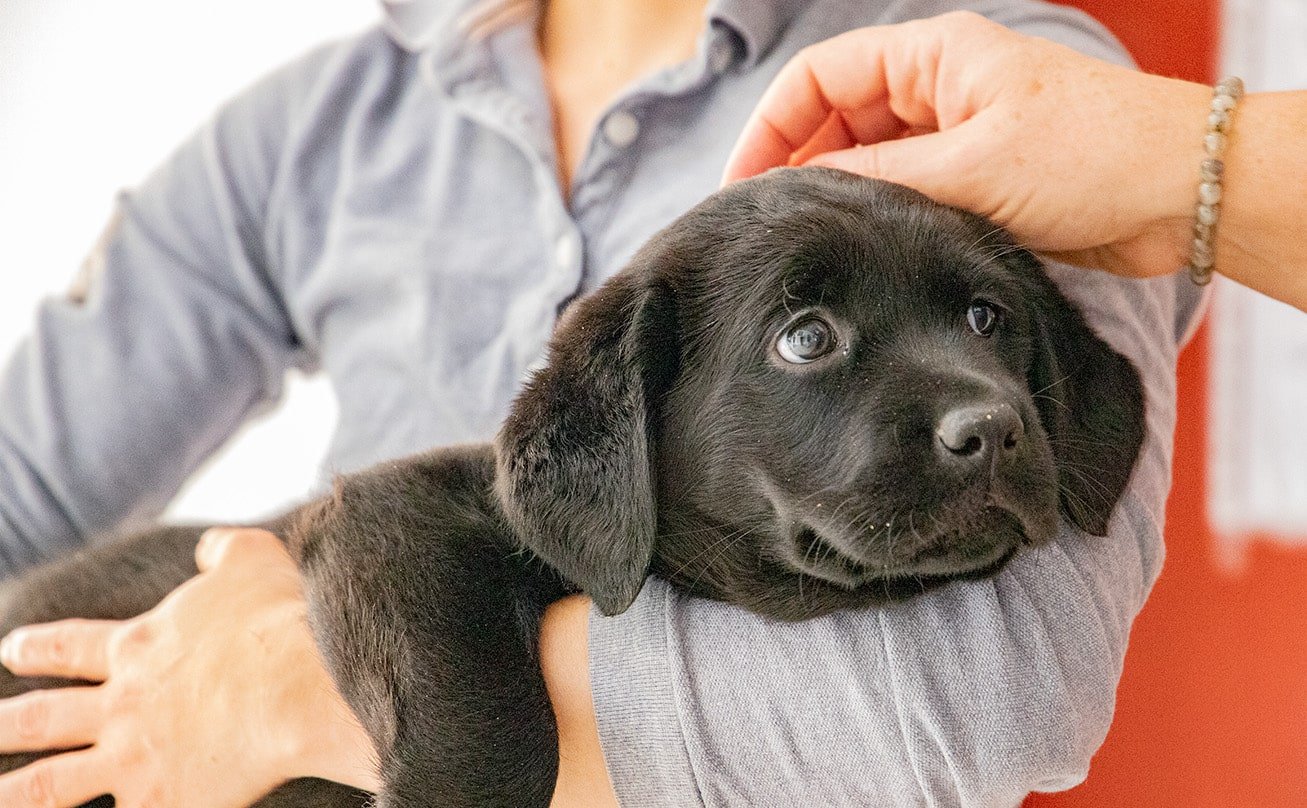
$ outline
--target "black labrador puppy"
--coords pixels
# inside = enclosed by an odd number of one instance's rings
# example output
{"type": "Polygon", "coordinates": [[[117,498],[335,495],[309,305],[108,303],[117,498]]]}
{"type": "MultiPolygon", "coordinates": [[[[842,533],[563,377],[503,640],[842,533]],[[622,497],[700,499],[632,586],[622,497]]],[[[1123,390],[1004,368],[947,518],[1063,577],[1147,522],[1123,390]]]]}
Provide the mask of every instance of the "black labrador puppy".
{"type": "MultiPolygon", "coordinates": [[[[696,595],[730,602],[783,621],[906,598],[953,580],[993,574],[1018,551],[1053,539],[1061,514],[1089,534],[1103,535],[1142,441],[1143,397],[1135,369],[1093,333],[1045,275],[1037,259],[989,223],[906,189],[829,170],[780,170],[721,190],[662,231],[616,277],[568,311],[551,344],[550,362],[523,389],[495,444],[443,449],[341,478],[332,493],[272,526],[288,539],[304,573],[314,631],[333,675],[377,745],[382,767],[381,806],[546,806],[556,777],[557,735],[536,658],[537,627],[544,607],[568,593],[584,590],[606,615],[626,610],[651,572],[696,595]]],[[[195,530],[164,529],[37,572],[12,593],[4,627],[69,616],[124,617],[144,611],[191,573],[195,530]]],[[[360,805],[367,796],[316,781],[296,781],[262,800],[261,806],[360,805]]],[[[0,696],[53,683],[4,679],[0,696]]]]}

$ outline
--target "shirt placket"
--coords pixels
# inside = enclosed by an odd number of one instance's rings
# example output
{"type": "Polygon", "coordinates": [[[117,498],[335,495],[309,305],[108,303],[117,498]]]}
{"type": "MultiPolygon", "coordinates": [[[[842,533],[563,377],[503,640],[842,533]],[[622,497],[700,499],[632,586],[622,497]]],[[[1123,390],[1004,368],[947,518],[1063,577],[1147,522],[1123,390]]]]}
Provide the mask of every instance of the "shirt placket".
{"type": "Polygon", "coordinates": [[[564,195],[558,183],[557,157],[547,92],[530,25],[516,25],[494,33],[480,43],[468,43],[437,72],[428,74],[465,116],[514,144],[531,166],[536,218],[545,242],[551,247],[542,260],[548,268],[540,293],[514,315],[514,327],[522,331],[520,363],[529,373],[544,365],[543,349],[560,311],[584,289],[590,272],[589,241],[602,232],[638,156],[639,142],[656,103],[697,91],[727,71],[737,54],[736,41],[723,26],[708,26],[692,60],[656,74],[615,100],[601,115],[573,179],[569,195],[564,195]]]}
{"type": "MultiPolygon", "coordinates": [[[[736,37],[722,25],[712,24],[706,28],[692,58],[681,64],[656,73],[618,97],[600,115],[594,132],[575,174],[571,191],[571,215],[591,237],[588,246],[593,247],[593,240],[602,234],[640,154],[639,148],[643,138],[651,136],[654,127],[675,126],[675,116],[658,116],[658,105],[678,100],[703,90],[729,69],[738,55],[736,37]]],[[[597,280],[591,276],[593,268],[587,261],[573,293],[578,293],[597,280]]]]}
{"type": "Polygon", "coordinates": [[[573,219],[558,186],[551,117],[539,71],[530,26],[520,25],[494,33],[482,42],[470,43],[429,76],[464,116],[514,145],[530,167],[535,221],[547,250],[539,257],[544,268],[544,283],[535,284],[535,293],[518,301],[510,321],[515,332],[519,366],[531,372],[544,364],[543,347],[550,336],[559,306],[572,297],[584,272],[584,239],[579,224],[573,219]]]}

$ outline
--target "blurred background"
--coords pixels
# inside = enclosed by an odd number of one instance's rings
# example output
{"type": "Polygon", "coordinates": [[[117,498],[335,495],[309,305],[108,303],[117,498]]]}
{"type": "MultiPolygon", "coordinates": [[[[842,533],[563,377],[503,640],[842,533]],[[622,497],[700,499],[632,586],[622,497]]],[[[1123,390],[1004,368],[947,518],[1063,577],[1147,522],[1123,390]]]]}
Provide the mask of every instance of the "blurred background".
{"type": "MultiPolygon", "coordinates": [[[[1169,502],[1166,568],[1134,631],[1113,728],[1085,784],[1066,794],[1031,798],[1031,806],[1202,808],[1307,806],[1307,431],[1300,421],[1307,399],[1307,318],[1245,291],[1220,286],[1207,324],[1182,356],[1174,493],[1169,502]]],[[[322,40],[345,35],[378,19],[372,0],[229,0],[218,4],[156,0],[0,0],[0,357],[6,356],[28,327],[33,306],[42,296],[64,293],[107,219],[116,190],[136,183],[223,101],[262,73],[322,40]]],[[[1079,0],[1072,2],[1107,23],[1149,71],[1207,82],[1230,72],[1244,76],[1251,90],[1307,88],[1307,0],[1079,0]]],[[[336,413],[330,393],[321,381],[295,377],[280,407],[240,433],[175,500],[168,515],[176,519],[245,520],[271,513],[313,488],[336,413]]]]}

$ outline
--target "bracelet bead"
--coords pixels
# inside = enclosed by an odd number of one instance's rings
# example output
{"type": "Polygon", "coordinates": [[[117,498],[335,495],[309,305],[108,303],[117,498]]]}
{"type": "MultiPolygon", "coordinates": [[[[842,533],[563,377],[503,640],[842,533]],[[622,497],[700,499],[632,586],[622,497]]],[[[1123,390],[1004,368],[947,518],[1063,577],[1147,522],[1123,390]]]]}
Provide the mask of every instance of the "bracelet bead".
{"type": "Polygon", "coordinates": [[[1200,176],[1190,257],[1187,270],[1194,284],[1205,285],[1210,281],[1215,262],[1214,241],[1220,213],[1220,202],[1223,196],[1224,154],[1228,146],[1228,136],[1237,102],[1244,94],[1244,83],[1237,77],[1227,77],[1215,86],[1206,121],[1207,129],[1203,143],[1207,157],[1200,163],[1200,176]]]}
{"type": "Polygon", "coordinates": [[[1224,164],[1219,160],[1209,158],[1202,161],[1200,168],[1200,178],[1202,182],[1211,183],[1218,183],[1222,180],[1224,164]]]}

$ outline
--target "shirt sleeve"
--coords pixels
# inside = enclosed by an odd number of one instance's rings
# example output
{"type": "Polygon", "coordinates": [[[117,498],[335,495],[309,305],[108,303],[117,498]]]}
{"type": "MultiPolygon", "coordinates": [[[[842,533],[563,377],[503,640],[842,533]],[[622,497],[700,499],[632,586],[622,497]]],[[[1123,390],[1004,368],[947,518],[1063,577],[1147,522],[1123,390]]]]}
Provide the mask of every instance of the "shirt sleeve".
{"type": "MultiPolygon", "coordinates": [[[[652,579],[628,613],[610,619],[591,613],[590,671],[600,735],[610,776],[622,804],[633,806],[1012,806],[1032,791],[1064,790],[1082,781],[1111,721],[1130,626],[1161,568],[1164,506],[1170,480],[1178,335],[1187,332],[1197,300],[1177,277],[1140,281],[1054,266],[1050,273],[1104,339],[1135,362],[1144,382],[1147,410],[1145,440],[1137,466],[1104,538],[1091,537],[1066,524],[1052,545],[1023,552],[994,579],[956,583],[895,607],[848,611],[797,624],[774,623],[732,606],[687,597],[652,579]]],[[[1076,12],[1031,4],[996,3],[984,10],[1008,25],[1069,43],[1097,56],[1125,59],[1111,38],[1076,12]]],[[[924,4],[922,15],[944,11],[943,3],[924,4]]]]}
{"type": "Polygon", "coordinates": [[[277,287],[275,246],[265,236],[270,196],[277,176],[280,151],[294,120],[296,99],[323,55],[316,53],[266,79],[227,105],[134,191],[121,194],[112,220],[71,293],[41,304],[30,332],[0,372],[0,578],[69,550],[91,536],[155,516],[194,469],[256,409],[278,397],[285,369],[303,359],[277,287]]]}

